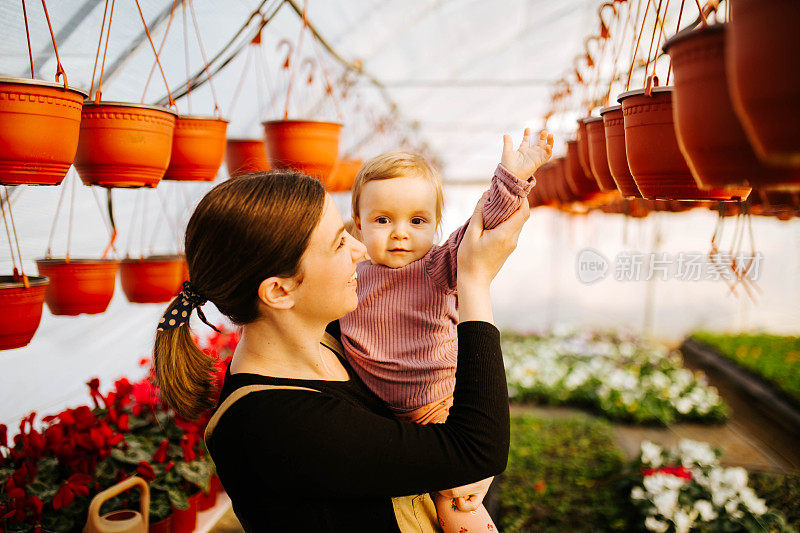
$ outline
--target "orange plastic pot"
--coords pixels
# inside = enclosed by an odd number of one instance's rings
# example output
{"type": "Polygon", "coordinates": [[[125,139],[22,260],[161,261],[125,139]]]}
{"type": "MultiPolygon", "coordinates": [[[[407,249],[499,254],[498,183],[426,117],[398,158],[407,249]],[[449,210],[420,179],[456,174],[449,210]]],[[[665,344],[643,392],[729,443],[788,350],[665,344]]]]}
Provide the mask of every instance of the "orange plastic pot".
{"type": "Polygon", "coordinates": [[[266,155],[265,142],[261,139],[228,139],[225,155],[226,164],[229,176],[234,177],[253,172],[259,172],[271,170],[266,155]]]}
{"type": "Polygon", "coordinates": [[[189,504],[189,508],[185,510],[174,509],[172,515],[172,533],[192,533],[197,525],[197,517],[199,498],[202,494],[202,491],[201,491],[188,498],[189,504]]]}
{"type": "Polygon", "coordinates": [[[212,117],[188,116],[177,116],[172,143],[172,149],[168,167],[162,179],[181,181],[214,181],[225,156],[226,136],[228,121],[212,117]]]}
{"type": "Polygon", "coordinates": [[[28,79],[10,78],[0,78],[0,184],[57,185],[62,181],[75,157],[80,129],[82,103],[87,94],[78,89],[64,89],[63,84],[28,79]]]}
{"type": "Polygon", "coordinates": [[[642,194],[638,188],[630,172],[627,159],[625,140],[624,120],[621,106],[617,105],[601,109],[600,114],[603,120],[606,146],[606,152],[609,169],[618,189],[625,198],[642,198],[642,194]]]}
{"type": "Polygon", "coordinates": [[[163,107],[117,102],[102,102],[98,104],[87,102],[83,106],[81,127],[75,166],[84,184],[108,187],[155,187],[163,177],[170,160],[176,113],[163,107]]]}
{"type": "Polygon", "coordinates": [[[363,165],[363,160],[359,159],[342,159],[338,160],[330,177],[324,182],[329,192],[342,192],[351,190],[357,175],[363,165]]]}
{"type": "Polygon", "coordinates": [[[183,280],[183,259],[178,256],[153,256],[142,259],[125,259],[120,262],[120,276],[124,293],[130,302],[137,303],[164,303],[172,300],[180,291],[183,280]]]}
{"type": "Polygon", "coordinates": [[[73,316],[81,314],[97,314],[105,311],[113,297],[116,275],[119,264],[117,260],[81,259],[38,259],[36,263],[40,275],[48,277],[50,282],[47,288],[45,300],[52,314],[73,316]]]}
{"type": "Polygon", "coordinates": [[[780,168],[767,166],[760,161],[751,147],[735,113],[728,95],[724,57],[726,34],[726,24],[717,24],[696,30],[681,32],[666,42],[664,50],[671,55],[675,78],[674,101],[674,119],[679,146],[700,188],[761,187],[800,187],[800,168],[780,168]]]}
{"type": "Polygon", "coordinates": [[[576,138],[578,149],[579,162],[584,172],[587,176],[592,176],[592,172],[590,164],[589,147],[588,138],[585,120],[591,117],[587,117],[577,120],[578,128],[576,134],[576,138]]]}
{"type": "Polygon", "coordinates": [[[599,192],[599,188],[594,178],[585,174],[579,160],[579,149],[577,141],[567,141],[567,149],[565,171],[565,176],[571,190],[580,202],[590,199],[594,195],[599,192]]]}
{"type": "Polygon", "coordinates": [[[29,287],[25,288],[22,281],[17,281],[11,276],[0,276],[0,349],[11,349],[26,346],[30,341],[38,328],[41,318],[48,281],[46,277],[28,277],[29,287]]]}
{"type": "Polygon", "coordinates": [[[594,177],[601,191],[606,192],[617,190],[617,186],[611,173],[608,163],[606,148],[605,131],[604,122],[602,117],[592,117],[585,119],[585,123],[591,173],[594,177]]]}
{"type": "Polygon", "coordinates": [[[340,134],[342,125],[337,123],[293,120],[264,121],[266,153],[271,168],[293,170],[301,172],[325,182],[330,176],[338,159],[340,134]]]}
{"type": "Polygon", "coordinates": [[[800,3],[796,0],[736,0],[731,2],[731,18],[726,53],[729,92],[736,112],[750,141],[759,157],[770,164],[800,167],[800,33],[797,28],[800,17],[800,3]]]}
{"type": "Polygon", "coordinates": [[[646,95],[646,88],[622,93],[618,99],[622,104],[625,132],[625,141],[628,164],[637,186],[645,198],[653,199],[658,198],[676,200],[729,200],[735,197],[745,198],[749,195],[750,189],[716,189],[700,190],[679,148],[674,126],[672,103],[673,87],[654,87],[650,95],[646,95]]]}

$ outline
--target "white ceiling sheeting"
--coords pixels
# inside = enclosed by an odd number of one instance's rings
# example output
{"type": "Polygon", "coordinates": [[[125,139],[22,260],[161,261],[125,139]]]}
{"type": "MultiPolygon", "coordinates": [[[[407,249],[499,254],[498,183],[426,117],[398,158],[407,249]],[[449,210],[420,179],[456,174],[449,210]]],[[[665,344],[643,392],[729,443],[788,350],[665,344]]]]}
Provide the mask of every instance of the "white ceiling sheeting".
{"type": "MultiPolygon", "coordinates": [[[[342,103],[343,151],[366,157],[401,144],[426,151],[440,162],[447,180],[487,179],[499,156],[502,133],[519,134],[525,126],[539,127],[550,100],[551,87],[582,47],[583,37],[596,32],[598,0],[337,0],[308,0],[307,19],[346,62],[362,61],[364,72],[385,86],[384,94],[363,76],[342,103]],[[398,106],[385,135],[372,133],[379,118],[389,116],[391,102],[398,106]]],[[[257,83],[253,59],[232,115],[229,110],[248,55],[244,50],[213,78],[223,116],[230,119],[229,136],[258,136],[262,118],[280,118],[285,104],[286,74],[280,68],[283,58],[275,46],[282,38],[297,43],[301,20],[289,4],[283,4],[263,32],[261,84],[257,83]]],[[[103,100],[140,101],[154,58],[134,0],[116,0],[103,85],[103,100]]],[[[101,0],[51,0],[47,6],[70,85],[89,89],[105,3],[101,0]]],[[[215,57],[261,4],[261,0],[193,1],[207,58],[215,57]]],[[[21,1],[0,0],[0,14],[4,29],[0,44],[0,76],[28,77],[30,73],[21,1]]],[[[336,110],[330,98],[324,98],[323,76],[317,70],[314,85],[306,86],[299,71],[293,92],[291,114],[336,121],[336,110]]],[[[37,78],[53,80],[55,60],[40,1],[26,0],[37,78]]],[[[170,88],[179,87],[187,78],[182,13],[177,7],[161,57],[170,88]]],[[[138,0],[158,47],[167,27],[173,0],[138,0]]],[[[208,115],[214,110],[211,92],[207,83],[191,93],[191,113],[208,115]]],[[[203,66],[189,9],[187,15],[190,74],[199,71],[203,66]]],[[[144,100],[153,103],[165,95],[164,84],[156,70],[144,100]]],[[[324,51],[324,62],[333,81],[341,80],[345,69],[324,51]]],[[[300,58],[317,57],[321,47],[314,48],[307,32],[300,58]]],[[[273,13],[280,0],[264,1],[261,13],[273,13]]],[[[187,97],[177,100],[181,112],[190,111],[187,97]]]]}

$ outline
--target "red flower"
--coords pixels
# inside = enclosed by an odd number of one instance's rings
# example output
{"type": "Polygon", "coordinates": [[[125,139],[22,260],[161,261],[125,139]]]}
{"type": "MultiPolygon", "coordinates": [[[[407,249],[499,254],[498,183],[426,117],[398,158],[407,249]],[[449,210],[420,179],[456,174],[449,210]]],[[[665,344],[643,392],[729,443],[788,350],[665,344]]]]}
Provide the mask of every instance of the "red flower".
{"type": "Polygon", "coordinates": [[[164,439],[160,444],[153,456],[153,461],[158,463],[162,463],[166,462],[169,443],[167,439],[164,439]]]}
{"type": "Polygon", "coordinates": [[[54,510],[58,510],[70,506],[74,500],[76,496],[89,496],[89,490],[88,486],[92,481],[92,477],[88,475],[78,473],[69,477],[59,490],[53,499],[52,503],[54,510]]]}
{"type": "Polygon", "coordinates": [[[546,488],[546,484],[544,481],[540,480],[541,481],[537,481],[534,485],[534,489],[536,492],[541,494],[546,488]]]}
{"type": "Polygon", "coordinates": [[[143,366],[141,367],[148,366],[150,363],[150,359],[148,358],[141,358],[139,362],[139,366],[143,366]]]}
{"type": "Polygon", "coordinates": [[[155,473],[151,465],[147,461],[143,461],[139,463],[136,471],[145,481],[150,482],[155,479],[155,473]]]}
{"type": "Polygon", "coordinates": [[[0,424],[0,446],[7,447],[8,443],[7,436],[7,426],[4,424],[0,424]]]}
{"type": "Polygon", "coordinates": [[[170,461],[165,467],[165,473],[167,473],[173,468],[175,464],[174,461],[170,461]]]}
{"type": "Polygon", "coordinates": [[[666,466],[655,469],[642,469],[642,476],[647,477],[659,473],[670,475],[683,479],[687,481],[692,480],[692,473],[682,466],[666,466]]]}
{"type": "Polygon", "coordinates": [[[90,395],[93,401],[96,408],[100,407],[98,400],[98,397],[103,398],[99,391],[100,384],[99,379],[95,377],[90,380],[90,381],[86,383],[90,390],[90,395]]]}
{"type": "Polygon", "coordinates": [[[182,449],[184,455],[184,459],[186,462],[190,462],[196,459],[197,455],[193,448],[198,438],[196,434],[184,434],[181,438],[180,445],[182,449]]]}

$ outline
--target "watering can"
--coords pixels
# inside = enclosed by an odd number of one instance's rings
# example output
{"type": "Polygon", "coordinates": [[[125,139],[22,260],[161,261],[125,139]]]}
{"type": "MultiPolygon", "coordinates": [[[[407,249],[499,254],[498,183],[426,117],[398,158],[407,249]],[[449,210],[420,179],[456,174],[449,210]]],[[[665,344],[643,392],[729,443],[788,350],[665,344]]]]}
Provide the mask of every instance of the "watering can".
{"type": "Polygon", "coordinates": [[[91,502],[88,513],[87,521],[82,533],[148,533],[150,495],[149,486],[141,477],[134,476],[128,478],[96,495],[91,502]],[[140,489],[140,512],[129,510],[114,511],[103,516],[99,515],[100,508],[104,502],[125,491],[136,486],[140,489]]]}

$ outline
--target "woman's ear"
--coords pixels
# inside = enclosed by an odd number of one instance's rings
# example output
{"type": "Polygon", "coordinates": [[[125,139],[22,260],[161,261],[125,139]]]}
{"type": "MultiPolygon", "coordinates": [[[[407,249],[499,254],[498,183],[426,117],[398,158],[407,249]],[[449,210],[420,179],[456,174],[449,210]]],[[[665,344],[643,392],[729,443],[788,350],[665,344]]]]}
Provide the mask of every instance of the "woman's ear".
{"type": "Polygon", "coordinates": [[[294,290],[298,284],[291,278],[275,277],[273,276],[262,281],[258,288],[258,296],[260,301],[267,306],[276,309],[290,309],[295,305],[294,290]]]}

